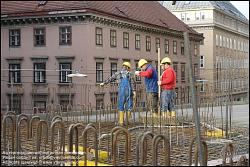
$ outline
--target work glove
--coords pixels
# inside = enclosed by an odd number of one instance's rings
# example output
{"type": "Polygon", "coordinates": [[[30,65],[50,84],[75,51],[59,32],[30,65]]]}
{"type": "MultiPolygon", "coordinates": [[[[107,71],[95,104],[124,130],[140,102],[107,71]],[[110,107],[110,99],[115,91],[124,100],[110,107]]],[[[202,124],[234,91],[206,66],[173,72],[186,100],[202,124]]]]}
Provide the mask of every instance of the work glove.
{"type": "Polygon", "coordinates": [[[161,86],[161,81],[157,81],[158,85],[161,86]]]}
{"type": "Polygon", "coordinates": [[[104,86],[104,83],[101,83],[100,86],[104,86]]]}
{"type": "Polygon", "coordinates": [[[139,76],[140,71],[135,71],[135,75],[139,76]]]}

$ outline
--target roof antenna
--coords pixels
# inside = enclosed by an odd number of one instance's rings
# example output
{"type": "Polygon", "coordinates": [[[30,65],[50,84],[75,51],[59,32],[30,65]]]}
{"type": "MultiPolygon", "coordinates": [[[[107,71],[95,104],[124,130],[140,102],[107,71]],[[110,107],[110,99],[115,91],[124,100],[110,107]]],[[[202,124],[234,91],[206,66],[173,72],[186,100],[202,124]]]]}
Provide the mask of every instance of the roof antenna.
{"type": "Polygon", "coordinates": [[[176,3],[176,1],[172,1],[172,5],[175,5],[176,3]]]}

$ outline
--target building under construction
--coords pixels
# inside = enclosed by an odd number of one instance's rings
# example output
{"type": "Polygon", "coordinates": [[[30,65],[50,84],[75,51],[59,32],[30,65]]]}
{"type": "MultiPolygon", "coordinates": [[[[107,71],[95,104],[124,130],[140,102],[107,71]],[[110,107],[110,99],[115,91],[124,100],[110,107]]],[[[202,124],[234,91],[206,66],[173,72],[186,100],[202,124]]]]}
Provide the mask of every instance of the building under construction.
{"type": "Polygon", "coordinates": [[[229,165],[247,166],[249,162],[249,127],[238,126],[232,122],[233,104],[232,96],[230,89],[222,92],[226,95],[224,99],[216,99],[213,93],[213,85],[199,82],[199,44],[203,41],[203,36],[190,28],[174,16],[157,2],[126,2],[76,1],[5,1],[1,1],[1,132],[1,165],[61,165],[69,166],[73,165],[84,166],[98,165],[102,166],[143,165],[160,165],[171,166],[200,164],[209,166],[220,165],[229,165]],[[105,87],[98,86],[108,77],[118,70],[124,60],[128,61],[136,68],[139,59],[144,58],[154,65],[158,67],[158,55],[162,58],[167,56],[171,58],[177,75],[177,83],[174,115],[153,117],[146,100],[146,94],[143,79],[136,77],[136,96],[131,120],[125,117],[126,126],[117,126],[118,115],[117,108],[117,82],[105,87]],[[83,78],[68,78],[68,74],[80,72],[88,75],[83,78]],[[202,89],[211,90],[203,93],[202,89]],[[215,117],[219,114],[220,118],[215,117]]]}

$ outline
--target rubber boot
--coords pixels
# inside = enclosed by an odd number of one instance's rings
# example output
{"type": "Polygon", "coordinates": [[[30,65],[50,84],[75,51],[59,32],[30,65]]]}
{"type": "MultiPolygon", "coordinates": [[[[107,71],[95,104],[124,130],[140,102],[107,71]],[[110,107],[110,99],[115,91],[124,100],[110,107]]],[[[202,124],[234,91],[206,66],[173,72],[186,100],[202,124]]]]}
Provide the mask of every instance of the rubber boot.
{"type": "Polygon", "coordinates": [[[153,112],[153,117],[156,118],[158,117],[158,113],[157,112],[153,112]]]}
{"type": "Polygon", "coordinates": [[[119,111],[119,122],[118,122],[120,126],[123,126],[124,122],[124,112],[123,111],[119,111]]]}
{"type": "Polygon", "coordinates": [[[168,114],[168,111],[163,111],[162,113],[162,117],[165,118],[167,118],[168,114]]]}
{"type": "Polygon", "coordinates": [[[132,119],[131,118],[131,111],[127,111],[128,120],[132,119]]]}
{"type": "Polygon", "coordinates": [[[170,111],[169,113],[169,117],[175,117],[176,116],[176,112],[174,111],[170,111]]]}

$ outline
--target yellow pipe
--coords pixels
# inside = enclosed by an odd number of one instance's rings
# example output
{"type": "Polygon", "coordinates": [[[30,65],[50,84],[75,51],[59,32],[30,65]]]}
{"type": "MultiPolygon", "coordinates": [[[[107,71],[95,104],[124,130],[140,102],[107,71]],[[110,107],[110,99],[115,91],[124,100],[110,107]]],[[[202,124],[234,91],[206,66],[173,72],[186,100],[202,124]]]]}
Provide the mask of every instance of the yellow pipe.
{"type": "Polygon", "coordinates": [[[211,137],[222,138],[224,136],[225,132],[219,129],[214,129],[216,130],[207,130],[206,132],[206,136],[211,137]]]}

